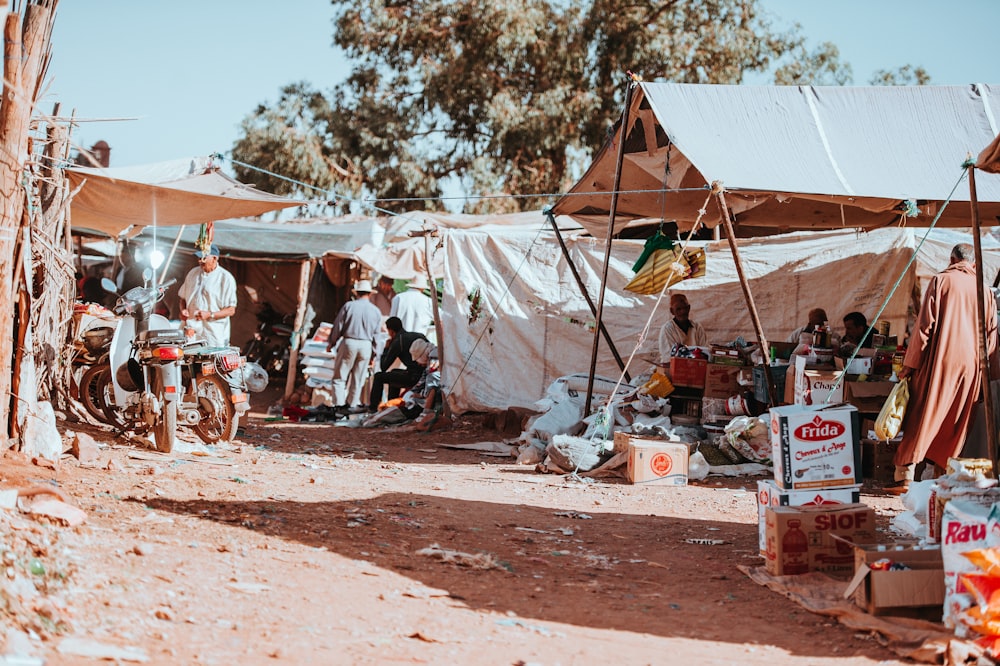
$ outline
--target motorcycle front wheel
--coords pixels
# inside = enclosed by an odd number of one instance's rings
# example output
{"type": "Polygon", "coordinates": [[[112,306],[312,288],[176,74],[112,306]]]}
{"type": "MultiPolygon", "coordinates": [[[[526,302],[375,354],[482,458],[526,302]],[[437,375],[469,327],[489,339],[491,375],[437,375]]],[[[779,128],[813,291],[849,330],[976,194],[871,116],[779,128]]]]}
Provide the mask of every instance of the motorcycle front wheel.
{"type": "Polygon", "coordinates": [[[208,444],[214,444],[220,441],[231,442],[235,437],[237,431],[239,416],[236,412],[235,406],[230,399],[231,391],[227,381],[216,373],[199,378],[197,386],[197,397],[201,419],[194,427],[196,433],[202,441],[208,444]]]}
{"type": "Polygon", "coordinates": [[[113,387],[110,369],[109,365],[97,365],[88,369],[81,378],[79,388],[79,399],[86,412],[96,420],[118,428],[122,428],[124,424],[113,403],[113,387]]]}
{"type": "Polygon", "coordinates": [[[164,399],[165,392],[163,378],[161,372],[156,372],[153,384],[153,392],[161,403],[161,412],[153,427],[153,433],[157,450],[164,453],[172,453],[177,426],[178,407],[176,401],[169,401],[164,399]]]}

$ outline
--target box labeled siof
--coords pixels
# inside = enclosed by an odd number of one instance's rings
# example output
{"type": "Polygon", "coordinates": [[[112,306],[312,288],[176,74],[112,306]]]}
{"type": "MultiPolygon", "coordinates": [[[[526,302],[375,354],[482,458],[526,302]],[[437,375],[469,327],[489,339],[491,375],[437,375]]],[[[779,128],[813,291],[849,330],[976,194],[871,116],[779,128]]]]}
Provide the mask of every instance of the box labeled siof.
{"type": "Polygon", "coordinates": [[[875,541],[875,515],[872,509],[862,504],[847,504],[836,506],[793,507],[789,506],[768,507],[765,514],[766,544],[765,556],[766,570],[772,575],[794,575],[815,571],[841,578],[850,578],[854,573],[854,553],[849,543],[871,543],[875,541]]]}
{"type": "Polygon", "coordinates": [[[633,437],[628,444],[627,472],[630,482],[637,484],[654,484],[682,486],[687,484],[688,472],[689,446],[683,443],[658,440],[641,439],[633,437]]]}
{"type": "Polygon", "coordinates": [[[853,599],[855,604],[873,615],[915,615],[917,611],[926,610],[936,620],[940,618],[945,594],[944,571],[940,547],[920,548],[915,543],[895,544],[868,544],[854,543],[849,545],[855,552],[855,574],[844,593],[844,599],[853,599]],[[898,565],[906,568],[890,569],[888,565],[898,565]]]}
{"type": "Polygon", "coordinates": [[[737,379],[744,366],[740,365],[717,363],[713,361],[707,364],[704,389],[704,397],[725,399],[740,393],[741,389],[737,379]]]}
{"type": "Polygon", "coordinates": [[[783,506],[833,506],[858,503],[860,499],[860,487],[856,486],[844,488],[827,488],[811,490],[787,491],[779,488],[773,480],[758,480],[757,492],[759,527],[759,544],[760,554],[766,558],[766,511],[768,507],[783,506]]]}
{"type": "Polygon", "coordinates": [[[809,364],[806,356],[796,356],[794,392],[792,402],[796,404],[809,405],[834,404],[844,401],[844,389],[843,382],[837,382],[844,371],[835,370],[831,365],[809,364]]]}
{"type": "Polygon", "coordinates": [[[771,408],[771,438],[775,480],[780,489],[795,490],[851,486],[862,483],[862,475],[858,412],[853,406],[840,404],[830,407],[813,407],[794,405],[771,408]]]}
{"type": "Polygon", "coordinates": [[[670,379],[675,386],[703,389],[705,385],[705,379],[707,367],[707,361],[703,359],[673,357],[670,361],[670,379]]]}

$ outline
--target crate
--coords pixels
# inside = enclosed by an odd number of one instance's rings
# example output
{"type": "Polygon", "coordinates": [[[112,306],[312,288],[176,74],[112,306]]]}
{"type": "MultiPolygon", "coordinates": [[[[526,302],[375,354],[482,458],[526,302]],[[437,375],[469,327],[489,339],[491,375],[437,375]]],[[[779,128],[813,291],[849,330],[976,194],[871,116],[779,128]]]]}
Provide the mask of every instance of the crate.
{"type": "MultiPolygon", "coordinates": [[[[759,366],[753,367],[754,395],[755,399],[763,403],[770,405],[770,399],[768,393],[765,371],[765,367],[759,366]]],[[[786,376],[788,368],[787,364],[786,365],[768,366],[766,368],[771,373],[779,403],[782,401],[785,391],[786,376]]]]}

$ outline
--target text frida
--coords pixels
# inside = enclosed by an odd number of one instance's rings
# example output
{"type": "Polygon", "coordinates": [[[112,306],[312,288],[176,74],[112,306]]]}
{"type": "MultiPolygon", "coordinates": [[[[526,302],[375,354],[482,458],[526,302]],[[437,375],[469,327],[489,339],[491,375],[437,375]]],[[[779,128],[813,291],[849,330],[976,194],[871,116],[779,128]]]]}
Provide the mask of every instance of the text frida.
{"type": "Polygon", "coordinates": [[[846,428],[844,424],[837,421],[831,421],[823,420],[818,414],[812,421],[801,425],[794,432],[794,436],[798,439],[805,441],[820,441],[827,440],[839,437],[846,432],[846,428]]]}

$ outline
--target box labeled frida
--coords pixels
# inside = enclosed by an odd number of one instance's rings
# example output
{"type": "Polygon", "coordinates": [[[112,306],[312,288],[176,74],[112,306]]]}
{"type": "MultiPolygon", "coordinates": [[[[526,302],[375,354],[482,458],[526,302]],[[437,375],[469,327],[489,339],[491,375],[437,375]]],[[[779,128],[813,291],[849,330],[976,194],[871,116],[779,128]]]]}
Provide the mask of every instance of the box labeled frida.
{"type": "Polygon", "coordinates": [[[641,440],[633,437],[629,442],[627,465],[627,472],[630,482],[637,484],[686,485],[688,478],[688,463],[689,449],[688,444],[658,440],[641,440]]]}
{"type": "Polygon", "coordinates": [[[840,488],[827,488],[793,491],[781,490],[773,480],[759,480],[757,492],[759,527],[759,549],[762,556],[766,557],[766,511],[768,507],[783,506],[821,506],[825,507],[856,503],[860,500],[859,486],[840,488]]]}
{"type": "Polygon", "coordinates": [[[848,504],[837,506],[792,507],[788,506],[769,507],[766,512],[766,549],[765,554],[766,570],[772,575],[793,575],[816,571],[836,577],[848,578],[854,574],[854,553],[850,543],[871,543],[875,541],[875,515],[873,510],[862,504],[848,504]]]}
{"type": "Polygon", "coordinates": [[[775,480],[780,488],[790,490],[851,486],[861,483],[862,477],[858,411],[853,406],[813,407],[801,405],[789,405],[771,409],[771,438],[775,480]]]}
{"type": "Polygon", "coordinates": [[[857,605],[873,615],[897,614],[923,608],[931,608],[936,621],[940,615],[944,599],[945,586],[942,554],[939,547],[920,548],[913,544],[857,544],[850,544],[855,554],[855,575],[843,594],[845,599],[853,599],[857,605]],[[901,565],[906,567],[893,569],[888,565],[901,565]]]}

